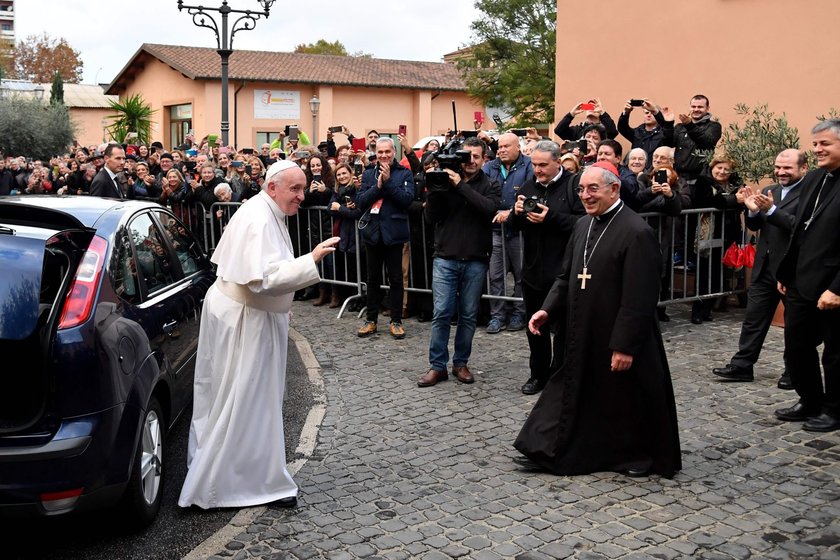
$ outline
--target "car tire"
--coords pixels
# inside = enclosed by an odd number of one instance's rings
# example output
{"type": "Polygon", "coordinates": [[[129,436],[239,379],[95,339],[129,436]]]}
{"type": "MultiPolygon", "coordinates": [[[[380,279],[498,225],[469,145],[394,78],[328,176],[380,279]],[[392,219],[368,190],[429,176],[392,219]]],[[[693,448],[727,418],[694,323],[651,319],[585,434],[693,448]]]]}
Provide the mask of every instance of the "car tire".
{"type": "Polygon", "coordinates": [[[151,397],[140,427],[140,435],[131,470],[131,475],[120,505],[127,522],[131,527],[139,529],[147,526],[153,522],[160,508],[163,491],[164,462],[163,457],[166,429],[166,422],[160,405],[155,397],[151,397]]]}

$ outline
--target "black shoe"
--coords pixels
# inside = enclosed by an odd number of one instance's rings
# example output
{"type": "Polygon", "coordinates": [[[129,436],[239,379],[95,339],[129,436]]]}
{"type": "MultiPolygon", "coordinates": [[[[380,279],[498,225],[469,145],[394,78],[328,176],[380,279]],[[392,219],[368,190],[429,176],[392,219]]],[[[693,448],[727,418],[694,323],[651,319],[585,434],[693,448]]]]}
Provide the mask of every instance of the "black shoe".
{"type": "Polygon", "coordinates": [[[637,478],[649,476],[650,472],[650,467],[639,467],[637,468],[628,468],[624,470],[622,474],[627,475],[625,476],[637,478]]]}
{"type": "Polygon", "coordinates": [[[794,422],[805,421],[811,418],[819,415],[819,409],[807,406],[800,401],[788,408],[779,409],[775,411],[775,416],[780,420],[794,422]]]}
{"type": "Polygon", "coordinates": [[[548,472],[550,471],[546,468],[527,457],[521,456],[517,456],[512,458],[514,463],[515,463],[524,470],[535,472],[548,472]]]}
{"type": "Polygon", "coordinates": [[[729,382],[727,381],[742,382],[752,382],[754,379],[753,367],[751,366],[744,368],[731,364],[729,364],[722,368],[714,368],[712,371],[713,374],[720,377],[720,381],[729,382]]]}
{"type": "Polygon", "coordinates": [[[670,321],[670,317],[667,313],[665,308],[663,307],[657,307],[657,313],[659,322],[668,322],[670,321]]]}
{"type": "Polygon", "coordinates": [[[713,321],[714,319],[711,313],[707,313],[702,316],[702,321],[707,322],[713,321]]]}
{"type": "Polygon", "coordinates": [[[840,430],[840,418],[831,415],[827,413],[823,413],[809,419],[804,423],[803,428],[804,430],[814,432],[828,432],[840,430]]]}
{"type": "Polygon", "coordinates": [[[691,319],[691,323],[697,325],[702,324],[703,320],[700,316],[692,316],[691,319]]]}
{"type": "Polygon", "coordinates": [[[274,501],[267,504],[270,507],[289,508],[293,508],[297,506],[297,499],[294,495],[289,497],[283,498],[274,501]]]}
{"type": "Polygon", "coordinates": [[[791,378],[789,373],[785,372],[780,378],[777,383],[777,388],[784,390],[793,390],[794,388],[791,378]]]}
{"type": "Polygon", "coordinates": [[[526,395],[531,395],[539,393],[545,386],[546,382],[535,378],[530,378],[521,388],[521,392],[526,395]]]}

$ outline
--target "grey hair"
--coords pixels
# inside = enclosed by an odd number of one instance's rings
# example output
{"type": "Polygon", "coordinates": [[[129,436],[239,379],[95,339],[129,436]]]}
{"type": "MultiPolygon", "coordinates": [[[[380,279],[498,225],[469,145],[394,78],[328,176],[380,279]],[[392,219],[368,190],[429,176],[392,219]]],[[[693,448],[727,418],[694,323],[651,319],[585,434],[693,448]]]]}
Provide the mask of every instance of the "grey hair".
{"type": "Polygon", "coordinates": [[[559,145],[555,142],[550,140],[541,140],[534,144],[532,148],[532,152],[541,152],[550,154],[553,160],[559,160],[561,156],[561,149],[559,145]]]}
{"type": "Polygon", "coordinates": [[[389,143],[391,147],[392,150],[395,150],[395,145],[393,139],[390,137],[380,137],[376,142],[377,145],[381,143],[389,143]]]}
{"type": "Polygon", "coordinates": [[[811,129],[812,134],[816,134],[825,131],[829,131],[839,138],[840,138],[840,119],[834,118],[836,119],[826,119],[820,122],[811,129]]]}
{"type": "Polygon", "coordinates": [[[619,184],[619,186],[621,181],[619,177],[610,171],[601,167],[589,167],[586,171],[598,171],[606,185],[619,184]]]}
{"type": "Polygon", "coordinates": [[[628,158],[634,154],[635,153],[639,153],[639,152],[644,155],[645,160],[646,162],[648,158],[647,153],[644,149],[640,148],[633,148],[628,154],[628,158]]]}
{"type": "Polygon", "coordinates": [[[232,194],[232,190],[229,184],[225,183],[219,183],[214,189],[214,194],[217,198],[222,192],[227,192],[232,194]]]}

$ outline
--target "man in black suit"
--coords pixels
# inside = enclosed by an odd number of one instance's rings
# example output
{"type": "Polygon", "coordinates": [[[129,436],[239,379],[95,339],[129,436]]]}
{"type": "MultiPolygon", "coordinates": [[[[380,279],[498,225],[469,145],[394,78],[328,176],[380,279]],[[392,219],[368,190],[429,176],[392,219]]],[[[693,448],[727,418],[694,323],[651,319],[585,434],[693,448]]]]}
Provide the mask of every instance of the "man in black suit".
{"type": "MultiPolygon", "coordinates": [[[[746,313],[741,331],[738,350],[726,367],[712,369],[713,374],[720,377],[720,381],[753,381],[753,366],[758,359],[775,311],[782,296],[777,289],[776,271],[781,257],[786,250],[795,222],[800,196],[802,179],[808,170],[804,153],[796,149],[786,149],[775,158],[774,173],[778,183],[766,188],[761,193],[744,198],[748,211],[745,223],[749,229],[760,232],[749,292],[746,313]]],[[[793,389],[787,369],[777,385],[783,389],[793,389]]]]}
{"type": "Polygon", "coordinates": [[[90,191],[90,195],[95,196],[117,198],[125,198],[121,184],[121,173],[125,165],[125,152],[118,144],[110,144],[105,148],[104,155],[104,165],[94,178],[91,184],[90,191]]]}
{"type": "Polygon", "coordinates": [[[804,179],[793,235],[777,272],[780,290],[785,296],[785,344],[789,371],[800,400],[793,406],[775,411],[776,416],[783,421],[805,421],[803,429],[816,432],[828,432],[840,429],[840,234],[840,119],[827,119],[812,128],[814,151],[819,169],[810,172],[804,179]],[[824,344],[822,356],[823,373],[815,350],[820,343],[824,344]]]}

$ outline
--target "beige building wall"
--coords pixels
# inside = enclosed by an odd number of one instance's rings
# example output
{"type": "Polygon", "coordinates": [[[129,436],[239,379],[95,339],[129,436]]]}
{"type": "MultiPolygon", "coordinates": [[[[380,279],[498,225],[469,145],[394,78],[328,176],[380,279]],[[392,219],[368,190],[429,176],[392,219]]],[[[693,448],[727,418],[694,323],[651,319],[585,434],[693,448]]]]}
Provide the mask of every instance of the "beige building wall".
{"type": "MultiPolygon", "coordinates": [[[[473,112],[484,109],[462,92],[437,92],[403,89],[339,86],[318,84],[247,82],[231,80],[229,86],[230,141],[240,148],[255,146],[257,132],[279,132],[288,124],[297,124],[312,139],[313,120],[309,102],[314,94],[321,100],[317,121],[317,140],[324,140],[328,126],[344,124],[357,136],[362,136],[371,128],[383,133],[396,133],[400,124],[407,124],[409,141],[413,143],[422,137],[443,132],[452,128],[451,100],[455,99],[460,127],[472,128],[473,112]],[[266,89],[296,91],[300,93],[300,119],[254,119],[254,92],[266,89]]],[[[169,148],[169,106],[189,103],[193,105],[192,122],[197,138],[220,132],[221,108],[221,81],[191,80],[158,60],[149,58],[144,67],[133,79],[121,96],[125,98],[139,92],[155,110],[153,136],[169,148]]]]}
{"type": "Polygon", "coordinates": [[[110,109],[102,108],[70,108],[69,110],[71,119],[77,129],[76,138],[80,145],[87,146],[101,143],[108,139],[104,127],[109,125],[111,121],[108,117],[113,113],[110,109]]]}
{"type": "MultiPolygon", "coordinates": [[[[687,112],[691,96],[700,92],[710,98],[711,110],[724,126],[736,120],[735,103],[766,104],[778,115],[785,112],[791,124],[799,129],[802,148],[810,147],[810,129],[816,122],[816,116],[826,113],[831,106],[840,109],[840,45],[833,28],[840,15],[840,0],[669,0],[607,0],[598,4],[598,18],[585,20],[579,2],[557,0],[556,120],[560,119],[577,101],[597,96],[616,122],[628,97],[647,97],[675,112],[687,112]]],[[[636,110],[631,116],[631,127],[642,123],[636,110]]]]}

